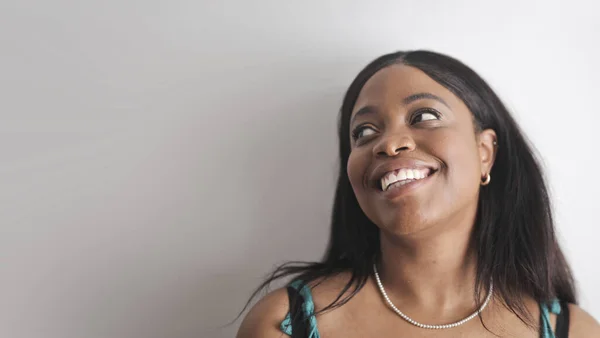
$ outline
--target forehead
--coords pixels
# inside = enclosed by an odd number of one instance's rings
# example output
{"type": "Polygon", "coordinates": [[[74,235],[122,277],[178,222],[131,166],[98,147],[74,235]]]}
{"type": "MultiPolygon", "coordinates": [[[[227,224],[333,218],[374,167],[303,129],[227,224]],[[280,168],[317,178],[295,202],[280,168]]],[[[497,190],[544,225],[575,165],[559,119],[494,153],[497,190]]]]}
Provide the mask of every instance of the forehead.
{"type": "Polygon", "coordinates": [[[463,102],[450,91],[440,84],[435,81],[422,71],[414,67],[403,65],[392,65],[381,70],[374,74],[365,84],[361,90],[355,104],[354,112],[364,106],[369,105],[379,106],[389,104],[400,104],[403,98],[419,93],[429,93],[434,94],[440,97],[452,107],[456,107],[460,106],[465,108],[463,102]]]}

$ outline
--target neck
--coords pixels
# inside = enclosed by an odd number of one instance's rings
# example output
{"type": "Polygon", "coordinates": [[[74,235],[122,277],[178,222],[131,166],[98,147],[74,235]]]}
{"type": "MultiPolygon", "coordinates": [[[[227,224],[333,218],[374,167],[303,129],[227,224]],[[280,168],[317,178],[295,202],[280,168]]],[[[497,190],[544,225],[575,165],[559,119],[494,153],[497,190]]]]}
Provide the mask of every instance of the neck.
{"type": "Polygon", "coordinates": [[[471,248],[470,243],[471,234],[474,217],[469,217],[460,221],[431,227],[415,234],[403,235],[394,235],[381,231],[381,249],[382,257],[379,271],[383,284],[391,299],[404,307],[428,312],[433,311],[441,314],[458,310],[467,311],[472,310],[475,303],[473,297],[476,269],[476,256],[471,248]]]}

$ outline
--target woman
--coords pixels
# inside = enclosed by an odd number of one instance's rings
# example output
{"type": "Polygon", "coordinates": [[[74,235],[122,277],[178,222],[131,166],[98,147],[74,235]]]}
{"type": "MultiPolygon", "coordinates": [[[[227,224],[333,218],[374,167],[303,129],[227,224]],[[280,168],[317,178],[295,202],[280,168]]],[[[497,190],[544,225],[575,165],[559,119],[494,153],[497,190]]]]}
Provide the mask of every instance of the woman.
{"type": "Polygon", "coordinates": [[[281,337],[284,333],[294,337],[565,337],[600,337],[600,325],[578,306],[572,274],[556,239],[548,193],[540,167],[522,132],[501,101],[481,77],[462,63],[445,55],[424,51],[390,53],[376,59],[358,74],[345,95],[339,118],[340,169],[333,211],[330,242],[324,260],[314,263],[288,263],[278,268],[259,290],[275,279],[293,275],[290,285],[269,294],[254,306],[242,323],[237,337],[281,337]]]}

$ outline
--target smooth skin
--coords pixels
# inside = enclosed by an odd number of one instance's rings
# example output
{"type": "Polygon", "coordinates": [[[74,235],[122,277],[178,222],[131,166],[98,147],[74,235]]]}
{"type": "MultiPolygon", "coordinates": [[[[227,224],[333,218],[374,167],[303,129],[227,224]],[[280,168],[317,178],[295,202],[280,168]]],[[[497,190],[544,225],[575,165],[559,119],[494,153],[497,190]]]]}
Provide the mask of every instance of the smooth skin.
{"type": "MultiPolygon", "coordinates": [[[[497,149],[494,143],[497,137],[492,129],[477,131],[470,111],[458,97],[418,69],[403,65],[394,65],[381,70],[369,79],[360,92],[351,119],[351,151],[347,168],[350,181],[362,211],[380,228],[382,257],[380,276],[390,298],[399,309],[421,323],[440,324],[459,321],[477,309],[473,297],[476,256],[468,244],[475,220],[479,190],[486,188],[480,184],[492,169],[497,149]],[[412,162],[434,168],[434,173],[413,188],[407,187],[400,193],[390,195],[382,192],[379,183],[382,166],[405,165],[412,162]]],[[[483,320],[490,333],[477,318],[455,328],[442,330],[425,330],[407,323],[386,306],[373,279],[369,278],[364,288],[345,305],[317,316],[318,328],[322,337],[497,337],[539,337],[537,332],[528,327],[494,297],[482,314],[483,320]]],[[[278,327],[288,311],[287,291],[280,288],[260,300],[245,317],[238,332],[238,338],[264,338],[285,336],[278,327]]],[[[578,306],[570,305],[571,315],[570,338],[600,337],[600,324],[578,306]]],[[[326,280],[312,290],[317,311],[332,302],[348,280],[348,275],[340,274],[326,280]]],[[[539,319],[539,305],[527,295],[522,296],[536,323],[539,319]]],[[[556,318],[553,314],[551,319],[553,326],[556,318]]]]}

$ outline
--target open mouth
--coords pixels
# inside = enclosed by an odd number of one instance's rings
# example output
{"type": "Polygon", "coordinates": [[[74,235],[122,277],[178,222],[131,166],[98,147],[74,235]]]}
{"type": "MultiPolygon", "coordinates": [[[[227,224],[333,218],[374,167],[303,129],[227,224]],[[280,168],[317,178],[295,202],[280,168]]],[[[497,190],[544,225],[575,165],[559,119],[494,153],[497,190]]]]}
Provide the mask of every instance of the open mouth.
{"type": "Polygon", "coordinates": [[[430,176],[435,173],[435,170],[428,168],[402,168],[386,173],[379,181],[379,188],[384,192],[394,188],[400,187],[417,181],[422,180],[430,176]]]}

